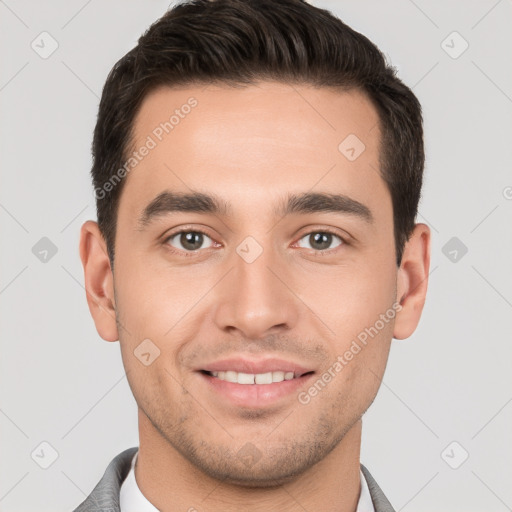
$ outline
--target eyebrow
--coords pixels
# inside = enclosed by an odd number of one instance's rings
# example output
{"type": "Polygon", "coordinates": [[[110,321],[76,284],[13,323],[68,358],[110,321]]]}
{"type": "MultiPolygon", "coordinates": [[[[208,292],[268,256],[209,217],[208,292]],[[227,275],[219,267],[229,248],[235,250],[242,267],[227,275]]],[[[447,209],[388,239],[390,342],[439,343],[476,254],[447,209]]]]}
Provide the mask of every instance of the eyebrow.
{"type": "MultiPolygon", "coordinates": [[[[164,191],[152,200],[144,209],[138,220],[138,224],[141,230],[157,218],[172,213],[180,213],[184,212],[221,215],[225,217],[231,214],[232,210],[231,205],[217,196],[198,192],[187,193],[164,191]]],[[[368,223],[372,223],[374,219],[371,210],[365,205],[347,196],[339,194],[315,193],[308,192],[300,194],[288,194],[273,211],[274,216],[281,217],[293,214],[301,214],[325,212],[339,213],[357,217],[368,223]]]]}

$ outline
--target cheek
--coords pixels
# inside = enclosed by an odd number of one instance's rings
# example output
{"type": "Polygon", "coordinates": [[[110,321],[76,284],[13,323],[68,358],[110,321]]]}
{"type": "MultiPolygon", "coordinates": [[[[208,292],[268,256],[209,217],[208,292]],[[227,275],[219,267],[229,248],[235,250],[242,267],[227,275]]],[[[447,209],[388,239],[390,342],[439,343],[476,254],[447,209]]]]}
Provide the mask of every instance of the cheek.
{"type": "Polygon", "coordinates": [[[181,279],[179,273],[171,269],[160,268],[156,269],[151,266],[151,261],[142,262],[134,258],[132,262],[126,259],[116,262],[115,288],[117,313],[129,333],[129,338],[149,338],[162,339],[166,338],[180,319],[184,317],[203,293],[201,283],[194,279],[181,279]]]}
{"type": "Polygon", "coordinates": [[[390,263],[380,265],[376,264],[353,264],[343,267],[318,270],[313,277],[306,273],[302,276],[303,281],[297,283],[297,287],[302,290],[301,295],[305,303],[309,305],[321,321],[329,327],[333,336],[341,340],[346,340],[358,334],[362,330],[373,325],[394,304],[396,292],[396,281],[397,269],[390,257],[390,263]]]}
{"type": "Polygon", "coordinates": [[[364,409],[370,405],[378,390],[388,357],[396,314],[395,296],[396,292],[396,268],[391,254],[384,262],[376,259],[369,266],[367,260],[344,269],[340,268],[336,274],[317,275],[314,288],[309,287],[310,293],[303,299],[306,303],[315,305],[315,310],[322,322],[332,331],[328,337],[330,359],[324,372],[336,375],[329,386],[333,405],[345,401],[349,408],[354,407],[364,409]]]}
{"type": "Polygon", "coordinates": [[[337,340],[330,361],[317,377],[299,398],[301,404],[317,404],[312,407],[333,411],[332,414],[340,418],[340,424],[350,422],[350,418],[356,419],[361,416],[372,403],[378,391],[385,369],[390,347],[392,328],[392,321],[383,324],[382,330],[372,331],[360,331],[367,337],[363,338],[352,337],[337,340]]]}

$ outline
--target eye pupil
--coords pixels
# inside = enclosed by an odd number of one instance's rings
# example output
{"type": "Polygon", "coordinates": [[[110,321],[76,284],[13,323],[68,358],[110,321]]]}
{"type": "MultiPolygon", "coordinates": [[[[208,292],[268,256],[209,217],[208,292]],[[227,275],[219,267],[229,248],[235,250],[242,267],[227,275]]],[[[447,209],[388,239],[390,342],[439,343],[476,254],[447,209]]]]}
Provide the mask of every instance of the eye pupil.
{"type": "Polygon", "coordinates": [[[314,234],[310,235],[310,243],[313,248],[320,250],[327,249],[331,245],[332,241],[332,234],[328,233],[321,233],[319,232],[314,234]]]}
{"type": "Polygon", "coordinates": [[[202,245],[203,241],[203,234],[198,232],[185,232],[180,234],[180,242],[185,249],[191,250],[195,250],[199,249],[202,245]]]}

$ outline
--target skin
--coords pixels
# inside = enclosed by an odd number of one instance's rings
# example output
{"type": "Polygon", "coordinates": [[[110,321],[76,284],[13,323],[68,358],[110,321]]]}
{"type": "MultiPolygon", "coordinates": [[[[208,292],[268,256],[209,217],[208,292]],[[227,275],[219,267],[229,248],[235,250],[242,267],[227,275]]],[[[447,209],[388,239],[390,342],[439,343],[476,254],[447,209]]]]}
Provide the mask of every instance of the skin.
{"type": "Polygon", "coordinates": [[[391,340],[410,337],[418,324],[425,299],[429,271],[430,233],[428,226],[418,223],[404,250],[401,267],[396,266],[391,195],[378,171],[379,140],[378,113],[362,93],[267,82],[244,88],[216,87],[159,88],[147,95],[135,120],[135,147],[140,147],[156,127],[193,95],[199,104],[128,174],[119,205],[114,273],[109,262],[105,243],[96,223],[88,220],[81,228],[80,253],[84,269],[88,304],[100,337],[108,341],[120,341],[124,368],[138,407],[140,449],[135,471],[136,480],[144,496],[161,511],[205,510],[216,511],[300,510],[355,511],[360,491],[359,461],[362,417],[376,396],[386,366],[391,340]],[[196,369],[222,358],[275,356],[304,365],[320,376],[350,347],[352,341],[398,301],[402,310],[306,405],[299,403],[296,392],[265,408],[238,407],[211,389],[196,369]],[[232,206],[231,215],[180,212],[160,215],[141,230],[137,221],[147,204],[164,191],[214,193],[232,206]],[[367,206],[374,217],[371,223],[354,214],[321,212],[276,217],[272,212],[284,194],[311,192],[341,193],[367,206]],[[167,238],[181,228],[204,230],[207,235],[195,254],[180,242],[180,236],[167,238]],[[349,161],[337,148],[347,134],[356,134],[367,147],[355,161],[349,161]],[[160,356],[149,366],[142,365],[133,352],[148,337],[160,349],[160,356]],[[235,250],[247,236],[252,236],[264,250],[254,262],[248,264],[235,250]],[[321,250],[308,235],[329,229],[335,233],[327,249],[321,250]],[[261,458],[247,465],[237,453],[248,442],[261,458]]]}

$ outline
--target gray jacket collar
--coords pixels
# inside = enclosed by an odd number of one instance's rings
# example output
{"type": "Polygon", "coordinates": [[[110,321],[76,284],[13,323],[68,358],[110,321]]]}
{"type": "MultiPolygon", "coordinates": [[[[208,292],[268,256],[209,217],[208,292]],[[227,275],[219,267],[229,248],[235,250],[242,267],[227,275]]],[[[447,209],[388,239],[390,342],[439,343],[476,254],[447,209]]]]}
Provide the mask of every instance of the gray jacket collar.
{"type": "MultiPolygon", "coordinates": [[[[118,454],[109,464],[103,476],[91,493],[73,512],[120,512],[120,491],[121,485],[130,471],[131,462],[139,447],[132,447],[118,454]]],[[[395,512],[393,508],[367,469],[361,463],[361,469],[366,479],[371,496],[376,512],[395,512]]]]}

